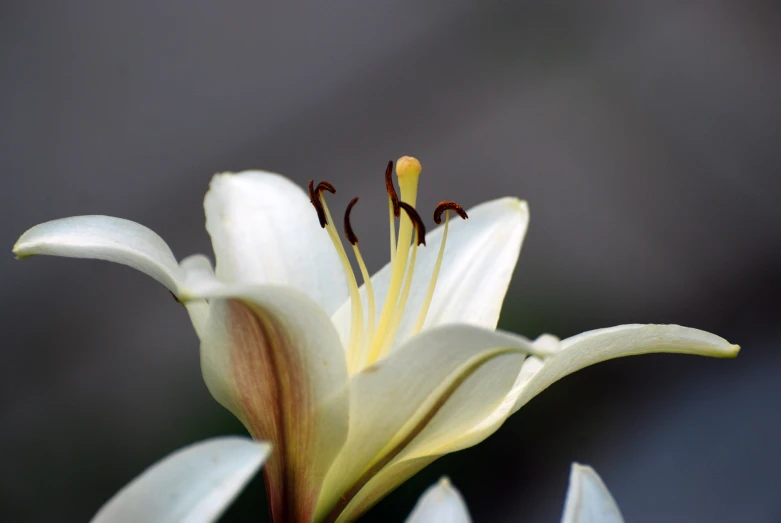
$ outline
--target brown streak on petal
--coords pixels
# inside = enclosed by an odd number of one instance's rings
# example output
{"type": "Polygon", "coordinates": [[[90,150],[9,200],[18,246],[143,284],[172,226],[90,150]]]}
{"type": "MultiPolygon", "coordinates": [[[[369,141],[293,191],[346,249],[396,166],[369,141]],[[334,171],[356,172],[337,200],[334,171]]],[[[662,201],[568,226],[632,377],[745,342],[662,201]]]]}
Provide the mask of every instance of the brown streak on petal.
{"type": "Polygon", "coordinates": [[[283,325],[271,315],[239,300],[228,300],[228,332],[232,338],[230,361],[237,399],[245,425],[255,439],[270,440],[275,447],[264,467],[268,496],[273,522],[309,521],[315,500],[302,501],[313,497],[306,489],[305,478],[299,477],[305,468],[306,452],[311,432],[307,415],[312,398],[308,397],[304,373],[283,325]]]}

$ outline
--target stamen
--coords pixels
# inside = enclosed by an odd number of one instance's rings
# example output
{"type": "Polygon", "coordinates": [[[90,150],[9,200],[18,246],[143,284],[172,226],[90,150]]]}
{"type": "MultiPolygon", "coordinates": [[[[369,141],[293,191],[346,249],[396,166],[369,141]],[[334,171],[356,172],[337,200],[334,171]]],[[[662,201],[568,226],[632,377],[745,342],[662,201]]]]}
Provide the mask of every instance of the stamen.
{"type": "Polygon", "coordinates": [[[358,202],[359,198],[355,196],[347,205],[344,217],[344,228],[345,234],[348,240],[352,245],[356,245],[359,241],[358,237],[354,232],[350,220],[350,214],[354,205],[358,202]]]}
{"type": "MultiPolygon", "coordinates": [[[[378,326],[370,346],[368,364],[372,363],[378,359],[382,349],[383,341],[391,325],[401,289],[409,255],[413,224],[410,214],[406,213],[401,217],[396,251],[391,266],[391,276],[385,301],[380,318],[378,326]]],[[[413,208],[416,204],[418,177],[422,169],[418,160],[406,156],[399,159],[396,163],[396,170],[402,199],[413,208]]]]}
{"type": "Polygon", "coordinates": [[[318,195],[322,194],[323,191],[327,191],[331,193],[331,194],[335,194],[336,193],[336,189],[335,188],[330,182],[326,181],[322,181],[317,185],[316,190],[318,195]]]}
{"type": "Polygon", "coordinates": [[[425,226],[420,216],[417,212],[414,207],[406,203],[407,202],[400,201],[399,204],[405,211],[414,223],[415,228],[417,235],[417,244],[421,245],[419,244],[426,245],[425,238],[426,231],[425,226]]]}
{"type": "Polygon", "coordinates": [[[386,170],[385,174],[385,178],[386,190],[390,198],[393,208],[393,212],[394,216],[398,218],[400,215],[400,210],[399,199],[394,186],[392,178],[393,161],[389,161],[386,170]]]}
{"type": "Polygon", "coordinates": [[[455,212],[464,220],[468,219],[468,215],[460,205],[455,202],[451,201],[441,201],[437,206],[433,214],[433,219],[437,225],[441,224],[441,217],[442,213],[448,210],[451,210],[455,212]]]}
{"type": "Polygon", "coordinates": [[[394,261],[396,252],[396,235],[395,218],[399,217],[400,213],[399,201],[398,196],[395,190],[392,179],[393,161],[389,161],[386,169],[385,176],[386,191],[387,191],[389,198],[389,212],[390,234],[390,247],[391,263],[394,261]]]}
{"type": "MultiPolygon", "coordinates": [[[[321,228],[325,228],[328,222],[325,215],[322,205],[319,198],[320,191],[316,191],[314,187],[314,180],[310,180],[308,188],[309,188],[310,202],[314,207],[316,211],[321,228]]],[[[319,189],[319,183],[318,186],[319,189]]]]}
{"type": "Polygon", "coordinates": [[[326,218],[325,227],[341,261],[346,275],[350,293],[351,305],[351,324],[349,344],[347,349],[348,355],[348,372],[353,373],[357,370],[360,354],[359,349],[362,344],[363,328],[363,314],[362,305],[354,272],[345,251],[344,247],[334,226],[331,215],[322,192],[327,191],[335,194],[335,188],[328,182],[322,182],[312,191],[313,183],[310,183],[310,194],[317,198],[326,218]]]}
{"type": "Polygon", "coordinates": [[[461,206],[454,202],[450,201],[442,201],[436,208],[434,212],[434,220],[437,224],[441,224],[441,215],[445,212],[445,223],[440,247],[433,271],[428,290],[415,325],[411,333],[413,335],[419,333],[424,325],[433,296],[441,266],[445,249],[449,226],[449,211],[453,211],[463,219],[468,219],[468,216],[461,206]]]}
{"type": "Polygon", "coordinates": [[[384,357],[390,349],[399,327],[404,314],[411,287],[416,260],[417,249],[420,244],[425,245],[425,225],[416,210],[411,206],[404,202],[400,202],[400,206],[408,215],[414,224],[417,234],[417,241],[413,243],[410,257],[410,261],[399,303],[394,312],[390,328],[383,342],[380,354],[380,357],[384,357]]]}
{"type": "MultiPolygon", "coordinates": [[[[351,225],[350,219],[350,215],[354,205],[358,202],[359,198],[355,197],[349,203],[346,209],[344,219],[344,230],[349,242],[352,244],[355,256],[359,266],[367,293],[368,307],[368,324],[364,340],[371,340],[374,333],[374,326],[376,313],[374,293],[370,275],[358,247],[359,240],[351,225]]],[[[360,360],[359,364],[364,364],[360,360]]]]}

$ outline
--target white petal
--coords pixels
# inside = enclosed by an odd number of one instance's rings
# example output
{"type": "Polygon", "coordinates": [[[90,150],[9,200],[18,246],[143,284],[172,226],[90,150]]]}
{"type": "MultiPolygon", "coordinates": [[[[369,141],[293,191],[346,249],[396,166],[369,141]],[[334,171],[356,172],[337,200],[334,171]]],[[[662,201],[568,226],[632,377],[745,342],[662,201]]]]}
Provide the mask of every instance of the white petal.
{"type": "Polygon", "coordinates": [[[738,345],[731,344],[721,337],[701,330],[674,325],[648,325],[632,324],[590,331],[561,341],[557,351],[540,365],[535,373],[519,381],[511,394],[514,398],[513,413],[532,398],[556,381],[587,366],[614,358],[651,353],[680,353],[725,358],[736,357],[740,349],[738,345]]]}
{"type": "Polygon", "coordinates": [[[105,216],[76,216],[42,223],[30,229],[21,236],[13,248],[14,253],[19,259],[35,255],[49,255],[106,260],[130,266],[150,276],[164,285],[173,293],[177,293],[182,274],[180,267],[167,244],[154,232],[142,225],[125,219],[105,216]]]}
{"type": "Polygon", "coordinates": [[[210,306],[209,320],[201,340],[201,364],[205,382],[215,399],[237,416],[255,438],[270,441],[276,449],[265,468],[270,505],[275,520],[309,521],[325,474],[347,438],[349,405],[346,362],[342,346],[329,318],[320,307],[303,294],[289,287],[251,286],[220,287],[213,283],[196,284],[192,283],[190,290],[201,290],[200,298],[208,298],[210,306]],[[290,508],[297,513],[285,513],[290,508]]]}
{"type": "Polygon", "coordinates": [[[514,384],[504,400],[479,423],[464,431],[460,440],[455,440],[440,450],[451,452],[473,445],[483,440],[499,428],[506,418],[518,410],[526,403],[556,381],[587,366],[614,358],[651,353],[680,353],[719,357],[735,357],[740,348],[715,335],[704,331],[673,325],[625,325],[591,331],[560,341],[556,337],[549,335],[540,336],[534,343],[535,348],[551,355],[543,359],[532,356],[525,360],[514,384]]]}
{"type": "Polygon", "coordinates": [[[332,315],[348,296],[345,274],[336,252],[325,230],[320,227],[316,213],[303,190],[285,177],[276,174],[258,171],[246,171],[241,173],[227,173],[215,175],[205,198],[206,227],[211,237],[216,257],[216,272],[219,278],[227,283],[285,285],[294,287],[307,295],[332,315]]]}
{"type": "Polygon", "coordinates": [[[195,523],[215,521],[219,517],[261,466],[270,452],[270,444],[237,437],[224,437],[205,441],[180,449],[152,466],[122,489],[101,508],[92,521],[94,523],[135,523],[143,521],[161,523],[195,523]]]}
{"type": "MultiPolygon", "coordinates": [[[[486,202],[468,210],[469,219],[465,221],[452,216],[442,264],[432,301],[423,330],[445,324],[464,323],[491,329],[496,327],[501,309],[520,251],[527,228],[529,217],[527,203],[509,197],[486,202]]],[[[427,246],[419,248],[410,295],[394,346],[407,339],[418,318],[419,312],[423,304],[442,240],[443,225],[426,235],[427,246]]],[[[372,277],[379,314],[386,295],[390,277],[390,266],[387,265],[372,277]]],[[[350,306],[348,301],[333,317],[343,341],[349,336],[350,306]]],[[[363,286],[360,291],[365,295],[363,286]]]]}
{"type": "MultiPolygon", "coordinates": [[[[324,516],[349,499],[340,500],[341,496],[365,480],[367,469],[377,475],[387,463],[437,452],[441,446],[460,440],[462,432],[480,422],[496,408],[512,387],[526,355],[534,349],[527,339],[466,325],[453,325],[436,328],[413,338],[389,356],[351,377],[350,428],[347,441],[328,474],[318,506],[318,518],[324,516]]],[[[350,504],[339,521],[348,520],[355,517],[386,493],[388,489],[371,493],[361,491],[359,501],[350,504]]],[[[394,488],[398,483],[389,482],[387,488],[394,488]]]]}
{"type": "Polygon", "coordinates": [[[571,470],[564,510],[561,523],[623,523],[623,519],[617,504],[599,476],[591,467],[573,463],[571,470]]]}
{"type": "MultiPolygon", "coordinates": [[[[498,429],[507,417],[534,396],[559,379],[588,365],[612,358],[652,352],[676,352],[721,357],[734,357],[740,348],[717,336],[703,331],[672,325],[627,325],[582,334],[557,343],[553,336],[542,336],[534,345],[534,349],[554,352],[543,359],[532,356],[528,358],[514,377],[514,385],[507,386],[504,373],[508,368],[517,371],[515,365],[499,368],[494,375],[497,381],[485,385],[508,391],[504,398],[471,393],[466,386],[457,391],[425,428],[404,450],[369,481],[345,510],[344,514],[357,515],[370,506],[400,483],[441,455],[468,447],[481,441],[498,429]],[[464,392],[462,400],[469,407],[461,408],[457,400],[464,392]],[[468,405],[473,400],[482,404],[468,405]]],[[[404,345],[388,357],[388,362],[402,353],[404,345]]],[[[411,345],[427,335],[421,335],[410,340],[407,345],[411,345]]],[[[393,408],[389,407],[382,412],[393,412],[393,408]]],[[[495,336],[507,335],[496,331],[495,336]]]]}
{"type": "Polygon", "coordinates": [[[183,282],[181,285],[180,298],[188,313],[199,339],[203,336],[208,320],[210,309],[208,302],[204,299],[189,299],[188,294],[188,287],[201,285],[203,281],[217,282],[210,260],[206,256],[195,254],[184,259],[179,263],[183,273],[183,282]]]}
{"type": "Polygon", "coordinates": [[[447,478],[442,478],[437,484],[428,488],[415,506],[405,523],[471,523],[471,519],[465,503],[460,493],[450,482],[447,478]]]}

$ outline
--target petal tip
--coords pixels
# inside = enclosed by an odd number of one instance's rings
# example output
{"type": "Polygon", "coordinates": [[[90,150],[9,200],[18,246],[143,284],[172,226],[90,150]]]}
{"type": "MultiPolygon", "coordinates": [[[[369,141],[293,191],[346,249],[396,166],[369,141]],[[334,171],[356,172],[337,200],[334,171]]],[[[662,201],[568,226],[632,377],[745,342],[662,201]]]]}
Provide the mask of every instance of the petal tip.
{"type": "Polygon", "coordinates": [[[741,349],[740,345],[735,344],[731,344],[728,349],[724,352],[724,358],[736,358],[738,355],[741,349]]]}
{"type": "Polygon", "coordinates": [[[706,340],[707,345],[702,352],[703,355],[717,358],[732,359],[737,357],[741,349],[740,345],[730,343],[725,339],[715,334],[710,333],[706,331],[699,331],[707,337],[706,340]]]}
{"type": "Polygon", "coordinates": [[[699,329],[687,327],[675,324],[636,324],[604,329],[605,332],[615,329],[631,328],[640,331],[646,330],[651,334],[657,336],[660,342],[664,340],[670,343],[682,343],[689,346],[683,350],[665,350],[661,352],[679,352],[703,356],[719,358],[735,358],[741,349],[740,345],[732,344],[725,339],[715,334],[699,329]]]}
{"type": "Polygon", "coordinates": [[[519,212],[527,214],[529,210],[528,202],[517,197],[506,197],[504,200],[507,204],[509,206],[515,210],[519,211],[519,212]]]}
{"type": "Polygon", "coordinates": [[[228,171],[224,172],[219,172],[214,174],[211,179],[209,183],[209,189],[211,190],[214,185],[218,185],[224,181],[226,181],[235,175],[235,173],[228,171]]]}
{"type": "Polygon", "coordinates": [[[265,175],[269,175],[279,177],[284,177],[278,173],[257,169],[246,169],[239,171],[225,171],[216,173],[212,176],[212,180],[227,179],[235,179],[244,176],[265,175]]]}
{"type": "Polygon", "coordinates": [[[244,172],[249,172],[247,171],[238,172],[228,171],[224,171],[222,172],[218,172],[213,175],[209,183],[209,191],[217,189],[224,187],[224,184],[229,184],[237,179],[244,172]]]}
{"type": "Polygon", "coordinates": [[[582,464],[577,462],[573,462],[571,465],[571,473],[578,472],[576,473],[591,472],[595,472],[593,468],[591,466],[582,464]]]}
{"type": "Polygon", "coordinates": [[[448,476],[442,476],[438,482],[438,486],[447,489],[452,489],[452,484],[448,476]]]}
{"type": "Polygon", "coordinates": [[[294,187],[303,194],[302,188],[286,177],[278,173],[257,169],[249,169],[236,172],[232,171],[227,171],[215,173],[212,177],[209,186],[206,197],[218,197],[213,194],[223,190],[235,190],[243,192],[252,188],[244,184],[255,184],[261,181],[271,181],[294,187]]]}
{"type": "Polygon", "coordinates": [[[20,260],[34,256],[36,253],[31,251],[31,246],[25,239],[29,232],[29,230],[19,237],[19,238],[12,248],[12,252],[15,257],[15,259],[20,260]]]}

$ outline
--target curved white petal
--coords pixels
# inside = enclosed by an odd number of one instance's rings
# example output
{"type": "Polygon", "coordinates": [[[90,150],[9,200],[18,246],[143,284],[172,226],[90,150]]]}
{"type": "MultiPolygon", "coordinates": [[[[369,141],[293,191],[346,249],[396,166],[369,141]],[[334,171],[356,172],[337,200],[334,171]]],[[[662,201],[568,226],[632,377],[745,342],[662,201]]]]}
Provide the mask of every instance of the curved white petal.
{"type": "Polygon", "coordinates": [[[735,357],[740,348],[713,334],[701,330],[672,325],[624,325],[591,331],[560,341],[556,337],[549,335],[540,336],[533,344],[536,349],[550,354],[544,360],[533,356],[526,359],[505,399],[480,422],[462,432],[461,438],[452,440],[438,450],[440,454],[452,452],[471,446],[483,440],[498,429],[507,418],[535,396],[556,381],[587,366],[614,358],[651,353],[680,353],[718,357],[735,357]]]}
{"type": "Polygon", "coordinates": [[[344,302],[348,295],[344,271],[327,233],[320,227],[316,213],[303,189],[281,175],[258,171],[214,175],[204,201],[207,229],[211,237],[216,259],[216,272],[219,278],[227,283],[285,285],[294,287],[307,295],[331,314],[344,302]]]}
{"type": "Polygon", "coordinates": [[[650,353],[680,353],[725,358],[736,357],[741,347],[731,344],[719,336],[701,330],[674,325],[647,325],[633,324],[589,331],[561,341],[558,345],[558,350],[540,365],[536,365],[536,372],[526,374],[518,380],[505,405],[512,400],[514,412],[546,388],[563,377],[590,365],[615,358],[650,353]]]}
{"type": "Polygon", "coordinates": [[[203,336],[208,320],[210,308],[207,300],[203,299],[188,299],[188,287],[193,286],[200,286],[203,281],[217,282],[210,260],[206,256],[199,254],[188,256],[179,263],[183,273],[183,281],[180,291],[180,298],[190,317],[192,323],[199,339],[203,336]]]}
{"type": "MultiPolygon", "coordinates": [[[[463,323],[491,329],[495,328],[513,271],[516,265],[529,220],[527,203],[514,198],[507,197],[483,203],[467,211],[470,219],[464,221],[457,217],[451,218],[443,260],[424,330],[446,324],[463,323]]],[[[443,226],[439,226],[426,236],[426,246],[419,247],[410,295],[394,346],[398,346],[409,336],[424,302],[442,240],[443,226]]],[[[390,277],[390,265],[387,265],[371,278],[376,296],[378,316],[386,296],[390,277]]],[[[348,300],[333,317],[343,341],[349,339],[350,305],[348,300]]],[[[365,302],[365,290],[362,286],[361,293],[365,302]]]]}
{"type": "Polygon", "coordinates": [[[19,259],[35,255],[53,255],[57,256],[106,260],[126,265],[145,273],[164,285],[176,295],[181,281],[182,272],[168,245],[155,233],[146,227],[132,221],[114,217],[93,215],[72,217],[55,220],[37,225],[24,233],[14,246],[13,252],[19,259]]]}
{"type": "Polygon", "coordinates": [[[180,449],[153,465],[112,497],[99,511],[93,519],[92,523],[135,523],[143,521],[161,523],[195,523],[216,521],[223,512],[265,461],[270,451],[270,444],[239,437],[223,437],[205,441],[180,449]]]}
{"type": "Polygon", "coordinates": [[[215,399],[237,416],[255,438],[270,441],[276,449],[265,468],[268,495],[274,520],[309,521],[324,477],[347,437],[349,402],[346,362],[341,344],[329,318],[317,304],[295,289],[275,286],[220,286],[216,283],[187,281],[194,298],[209,298],[210,310],[209,319],[201,339],[201,364],[205,382],[215,399]]]}
{"type": "MultiPolygon", "coordinates": [[[[328,474],[318,505],[317,517],[321,518],[330,513],[339,513],[350,500],[341,496],[348,492],[354,492],[392,461],[424,455],[460,437],[462,432],[478,423],[493,411],[512,387],[526,356],[535,350],[529,341],[523,338],[466,325],[450,325],[434,329],[413,338],[388,357],[351,377],[350,428],[347,441],[328,474]]],[[[348,520],[372,505],[387,490],[371,496],[361,495],[361,503],[350,503],[339,521],[348,520]]]]}
{"type": "Polygon", "coordinates": [[[573,463],[571,469],[564,510],[561,523],[623,523],[623,519],[617,504],[599,476],[591,467],[573,463]]]}
{"type": "Polygon", "coordinates": [[[460,493],[450,482],[447,478],[442,478],[437,484],[428,488],[420,498],[409,517],[406,519],[406,523],[471,523],[471,519],[465,503],[460,493]]]}
{"type": "MultiPolygon", "coordinates": [[[[543,359],[533,356],[526,359],[519,370],[514,366],[510,366],[516,373],[513,377],[514,383],[508,386],[500,373],[496,373],[497,383],[489,384],[507,392],[503,398],[488,400],[486,396],[467,394],[465,400],[479,399],[481,404],[468,409],[458,408],[457,395],[469,389],[463,388],[455,393],[431,421],[427,427],[363,487],[344,512],[344,516],[354,516],[369,508],[391,490],[439,456],[471,446],[481,441],[498,429],[508,416],[553,382],[588,365],[612,358],[652,352],[676,352],[721,357],[734,357],[740,348],[717,336],[703,331],[672,325],[627,325],[589,332],[558,342],[553,336],[543,336],[534,343],[534,349],[550,353],[543,359]],[[437,424],[438,417],[444,425],[441,429],[437,424]]],[[[388,361],[402,353],[403,347],[388,357],[388,361]]],[[[425,336],[411,339],[410,344],[425,336]]],[[[507,335],[496,331],[495,336],[507,335]]]]}

